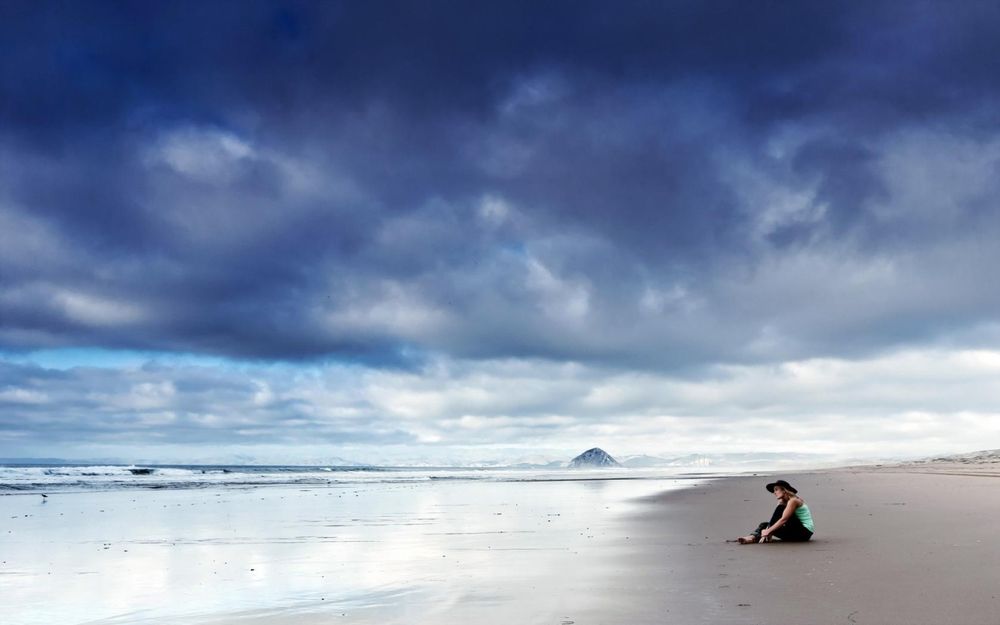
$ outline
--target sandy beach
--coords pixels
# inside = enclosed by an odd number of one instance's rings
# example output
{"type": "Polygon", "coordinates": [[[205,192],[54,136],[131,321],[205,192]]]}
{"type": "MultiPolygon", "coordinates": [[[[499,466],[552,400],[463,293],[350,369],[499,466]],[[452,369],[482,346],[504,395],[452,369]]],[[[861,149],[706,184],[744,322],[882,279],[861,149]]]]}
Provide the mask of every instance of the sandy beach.
{"type": "Polygon", "coordinates": [[[939,463],[731,477],[711,481],[619,480],[516,482],[434,481],[418,484],[193,489],[52,494],[45,503],[38,494],[3,496],[3,564],[0,578],[6,621],[19,625],[168,623],[281,625],[322,623],[533,624],[585,625],[722,623],[781,625],[859,623],[888,625],[1000,623],[1000,552],[991,520],[1000,513],[997,472],[986,463],[939,463]],[[776,502],[763,485],[776,476],[792,482],[811,508],[818,528],[813,541],[803,544],[739,545],[729,541],[769,517],[776,502]]]}
{"type": "Polygon", "coordinates": [[[722,479],[703,487],[647,498],[647,508],[631,519],[630,548],[618,554],[619,564],[600,599],[595,598],[588,614],[576,623],[733,623],[783,625],[857,623],[897,625],[986,624],[1000,621],[1000,550],[993,521],[1000,513],[1000,483],[987,467],[958,464],[935,464],[780,475],[796,486],[812,510],[818,527],[813,541],[803,544],[740,545],[724,542],[769,517],[775,500],[763,487],[771,475],[722,479]]]}

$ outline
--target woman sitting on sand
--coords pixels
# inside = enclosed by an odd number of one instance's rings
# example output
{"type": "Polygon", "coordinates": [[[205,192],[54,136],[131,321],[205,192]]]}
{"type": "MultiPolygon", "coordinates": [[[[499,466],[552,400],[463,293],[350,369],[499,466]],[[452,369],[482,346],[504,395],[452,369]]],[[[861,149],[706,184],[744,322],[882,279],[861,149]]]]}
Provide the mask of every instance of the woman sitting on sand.
{"type": "Polygon", "coordinates": [[[812,537],[814,530],[814,525],[810,511],[804,500],[797,495],[797,490],[783,479],[766,485],[767,490],[775,495],[779,502],[769,522],[760,523],[753,533],[739,538],[737,542],[744,544],[769,542],[775,537],[782,541],[797,542],[807,541],[812,537]]]}

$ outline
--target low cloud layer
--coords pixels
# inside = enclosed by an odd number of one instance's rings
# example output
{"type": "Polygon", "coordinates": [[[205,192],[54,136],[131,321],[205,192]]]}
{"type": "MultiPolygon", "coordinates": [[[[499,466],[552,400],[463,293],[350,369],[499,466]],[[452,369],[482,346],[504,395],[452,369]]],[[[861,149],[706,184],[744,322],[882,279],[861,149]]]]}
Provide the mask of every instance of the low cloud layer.
{"type": "MultiPolygon", "coordinates": [[[[238,3],[14,3],[0,12],[0,346],[13,360],[43,350],[79,348],[183,354],[319,370],[342,366],[363,375],[407,375],[445,387],[462,376],[437,378],[436,367],[465,372],[507,361],[541,369],[574,366],[601,376],[685,379],[743,367],[756,372],[794,362],[878,362],[888,354],[939,350],[950,355],[1000,348],[1000,293],[988,286],[999,263],[1000,79],[991,65],[999,50],[1000,10],[985,3],[900,5],[896,2],[756,6],[743,2],[623,3],[505,3],[497,5],[248,2],[238,3]]],[[[240,418],[295,445],[287,420],[305,419],[332,441],[419,445],[426,434],[362,398],[358,421],[311,422],[309,401],[263,410],[218,374],[218,408],[198,408],[222,419],[240,418]]],[[[11,436],[54,418],[51,436],[70,437],[96,412],[122,415],[105,425],[124,436],[139,409],[95,398],[67,413],[11,412],[5,419],[11,436]]],[[[558,412],[536,415],[529,400],[507,411],[510,427],[478,437],[474,411],[453,425],[470,441],[530,440],[537,429],[576,427],[546,418],[577,414],[571,399],[558,412]]],[[[172,436],[213,440],[213,424],[180,417],[172,436]]],[[[3,392],[31,396],[19,364],[3,372],[3,392]]],[[[161,373],[120,370],[117,385],[155,384],[161,373]]]]}
{"type": "Polygon", "coordinates": [[[615,373],[578,365],[523,361],[437,362],[418,373],[333,365],[304,372],[266,366],[218,367],[172,364],[59,370],[27,364],[6,364],[1,371],[7,385],[0,390],[0,454],[13,455],[18,449],[95,458],[102,454],[167,461],[195,458],[213,462],[243,460],[288,461],[292,449],[309,448],[310,459],[392,463],[425,462],[513,461],[530,454],[537,460],[567,460],[566,454],[596,442],[619,455],[644,454],[680,455],[692,451],[725,453],[758,450],[883,458],[966,450],[1000,434],[1000,414],[996,410],[994,382],[1000,371],[1000,351],[911,351],[861,362],[829,359],[787,362],[779,367],[759,365],[718,368],[694,380],[641,372],[615,373]]]}

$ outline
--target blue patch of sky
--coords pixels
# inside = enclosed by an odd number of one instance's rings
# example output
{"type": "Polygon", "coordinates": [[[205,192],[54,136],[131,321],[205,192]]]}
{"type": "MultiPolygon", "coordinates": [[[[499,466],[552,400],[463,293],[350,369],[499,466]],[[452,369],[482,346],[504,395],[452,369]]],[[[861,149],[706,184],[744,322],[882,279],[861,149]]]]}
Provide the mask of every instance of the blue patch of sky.
{"type": "Polygon", "coordinates": [[[131,350],[115,350],[103,348],[58,348],[16,353],[0,351],[0,358],[8,362],[37,365],[49,369],[67,370],[80,367],[117,368],[125,368],[138,367],[151,362],[179,366],[236,366],[237,362],[218,357],[194,354],[131,350]]]}
{"type": "Polygon", "coordinates": [[[198,367],[241,370],[258,369],[295,374],[330,368],[336,368],[345,370],[378,368],[407,369],[418,367],[425,361],[427,355],[419,350],[405,348],[397,350],[385,363],[385,357],[368,359],[362,357],[344,358],[331,357],[304,362],[234,359],[217,356],[200,354],[141,350],[120,350],[94,347],[90,348],[62,348],[17,352],[0,350],[0,360],[14,364],[35,365],[46,369],[63,370],[82,368],[126,369],[142,367],[147,364],[175,367],[198,367]]]}

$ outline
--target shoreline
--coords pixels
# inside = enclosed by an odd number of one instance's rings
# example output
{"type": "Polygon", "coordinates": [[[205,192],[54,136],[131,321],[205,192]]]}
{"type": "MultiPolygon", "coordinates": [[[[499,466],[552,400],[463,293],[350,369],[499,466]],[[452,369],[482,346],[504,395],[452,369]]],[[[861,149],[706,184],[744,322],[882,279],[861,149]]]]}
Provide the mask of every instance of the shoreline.
{"type": "Polygon", "coordinates": [[[601,625],[680,623],[799,625],[862,623],[877,625],[995,624],[1000,606],[1000,550],[992,536],[992,519],[1000,513],[1000,482],[990,466],[959,464],[869,466],[724,476],[662,492],[629,481],[497,483],[436,481],[419,485],[385,484],[375,488],[271,488],[244,490],[104,491],[44,501],[26,497],[7,497],[13,514],[0,523],[13,531],[0,584],[23,609],[13,622],[161,623],[287,625],[294,623],[497,623],[601,625]],[[776,502],[763,486],[777,477],[791,482],[810,506],[817,532],[809,543],[744,545],[728,542],[769,518],[776,502]],[[121,609],[88,613],[102,593],[111,590],[121,609]],[[47,607],[45,583],[61,583],[63,605],[47,607]],[[66,519],[73,519],[73,534],[65,534],[66,519]]]}
{"type": "Polygon", "coordinates": [[[610,552],[625,544],[619,520],[636,509],[633,499],[674,486],[680,488],[686,480],[672,478],[661,480],[492,481],[474,480],[431,480],[414,483],[385,482],[317,487],[293,484],[248,488],[129,489],[2,497],[6,514],[0,520],[0,532],[6,537],[3,561],[0,565],[0,592],[14,608],[6,616],[11,625],[73,624],[315,624],[506,623],[549,625],[578,613],[578,599],[610,552]],[[58,588],[58,601],[52,601],[52,588],[58,588]]]}
{"type": "Polygon", "coordinates": [[[724,478],[699,487],[644,498],[645,509],[628,519],[632,539],[629,549],[616,555],[615,575],[607,580],[606,589],[577,623],[692,623],[777,625],[855,623],[887,625],[996,624],[1000,603],[1000,547],[995,539],[992,520],[1000,514],[1000,484],[995,473],[925,471],[926,466],[898,466],[860,467],[724,478]],[[816,521],[816,535],[807,543],[741,545],[725,541],[745,533],[772,513],[775,498],[763,486],[777,477],[789,480],[808,503],[816,521]]]}

